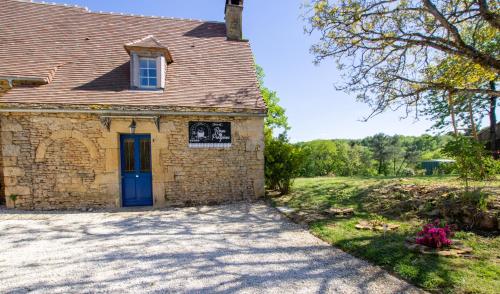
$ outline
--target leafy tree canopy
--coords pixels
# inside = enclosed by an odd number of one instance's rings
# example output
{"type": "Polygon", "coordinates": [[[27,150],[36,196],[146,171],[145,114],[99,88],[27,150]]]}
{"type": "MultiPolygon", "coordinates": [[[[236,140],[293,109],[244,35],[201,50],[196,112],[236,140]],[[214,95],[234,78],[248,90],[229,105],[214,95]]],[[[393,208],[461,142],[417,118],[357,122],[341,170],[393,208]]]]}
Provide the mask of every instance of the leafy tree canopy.
{"type": "Polygon", "coordinates": [[[492,0],[351,0],[312,0],[307,13],[308,27],[309,32],[317,31],[321,34],[320,41],[311,48],[317,62],[330,57],[334,58],[343,72],[347,82],[337,88],[358,94],[358,99],[370,105],[374,111],[368,118],[389,109],[405,108],[408,113],[417,107],[422,96],[430,92],[443,91],[464,94],[500,95],[500,92],[487,86],[485,82],[496,78],[500,71],[500,2],[492,0]]]}

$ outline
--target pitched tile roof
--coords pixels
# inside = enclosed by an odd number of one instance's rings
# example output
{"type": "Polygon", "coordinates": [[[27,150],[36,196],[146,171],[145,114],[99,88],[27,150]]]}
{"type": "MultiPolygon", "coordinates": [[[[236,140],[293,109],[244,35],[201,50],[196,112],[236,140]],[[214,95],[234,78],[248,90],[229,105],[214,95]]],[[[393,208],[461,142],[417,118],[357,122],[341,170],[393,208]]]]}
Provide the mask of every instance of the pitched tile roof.
{"type": "Polygon", "coordinates": [[[144,17],[106,13],[94,13],[79,7],[33,3],[19,0],[0,0],[0,77],[29,77],[47,80],[48,84],[37,86],[16,86],[0,97],[0,103],[74,104],[83,105],[166,106],[209,107],[265,111],[265,105],[260,94],[256,77],[253,56],[248,42],[229,41],[225,37],[225,23],[153,17],[144,17]],[[123,46],[150,35],[155,37],[143,40],[145,46],[166,44],[175,61],[167,66],[166,91],[130,91],[129,62],[130,58],[123,46]]]}

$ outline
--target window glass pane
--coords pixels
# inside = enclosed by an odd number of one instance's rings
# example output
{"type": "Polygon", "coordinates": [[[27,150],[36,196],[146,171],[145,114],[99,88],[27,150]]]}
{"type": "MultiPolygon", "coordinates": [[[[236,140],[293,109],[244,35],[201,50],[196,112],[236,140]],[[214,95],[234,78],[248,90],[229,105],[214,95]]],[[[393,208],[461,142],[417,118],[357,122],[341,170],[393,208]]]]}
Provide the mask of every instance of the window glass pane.
{"type": "Polygon", "coordinates": [[[140,58],[140,71],[139,75],[140,81],[140,87],[149,88],[156,88],[157,86],[157,79],[156,60],[153,58],[140,58]]]}
{"type": "Polygon", "coordinates": [[[141,139],[140,142],[140,156],[141,168],[141,172],[150,172],[151,170],[151,153],[150,155],[151,149],[151,144],[150,139],[141,139]]]}
{"type": "Polygon", "coordinates": [[[134,139],[130,138],[131,139],[125,139],[123,145],[124,151],[123,149],[124,155],[124,171],[127,172],[132,172],[135,170],[134,165],[135,165],[134,154],[134,139]]]}

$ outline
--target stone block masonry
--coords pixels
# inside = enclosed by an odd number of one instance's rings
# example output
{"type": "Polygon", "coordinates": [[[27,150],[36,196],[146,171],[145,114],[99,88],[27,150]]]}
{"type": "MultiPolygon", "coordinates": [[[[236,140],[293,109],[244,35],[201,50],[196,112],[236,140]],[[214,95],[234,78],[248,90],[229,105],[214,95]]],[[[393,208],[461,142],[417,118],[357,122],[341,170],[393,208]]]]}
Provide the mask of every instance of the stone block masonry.
{"type": "MultiPolygon", "coordinates": [[[[3,192],[8,206],[24,209],[46,210],[53,209],[110,208],[121,206],[120,150],[119,143],[120,134],[129,134],[130,118],[113,118],[109,130],[101,124],[100,116],[91,114],[5,113],[1,117],[0,126],[1,148],[0,173],[3,192]],[[9,195],[18,195],[14,204],[9,195]]],[[[263,117],[165,116],[160,119],[159,131],[153,119],[137,118],[137,134],[151,134],[152,175],[154,207],[206,204],[256,199],[264,195],[264,158],[263,117]],[[232,147],[215,149],[203,148],[188,148],[188,127],[189,121],[231,121],[232,147]]]]}
{"type": "MultiPolygon", "coordinates": [[[[3,167],[4,166],[3,161],[4,161],[3,157],[4,156],[0,156],[0,205],[4,205],[6,200],[5,197],[4,190],[5,182],[4,184],[3,167]]],[[[0,147],[1,145],[3,140],[1,128],[1,122],[0,124],[0,147]]],[[[1,87],[0,89],[0,96],[1,94],[1,87]]],[[[13,157],[16,159],[17,161],[17,157],[13,157]]],[[[0,154],[1,155],[1,151],[0,154]]]]}

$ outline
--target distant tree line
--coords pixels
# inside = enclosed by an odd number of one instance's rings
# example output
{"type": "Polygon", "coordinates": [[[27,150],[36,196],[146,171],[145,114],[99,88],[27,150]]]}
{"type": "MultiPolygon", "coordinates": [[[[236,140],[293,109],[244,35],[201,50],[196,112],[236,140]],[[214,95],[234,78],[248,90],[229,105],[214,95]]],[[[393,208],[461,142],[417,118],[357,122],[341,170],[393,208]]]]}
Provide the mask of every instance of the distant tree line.
{"type": "MultiPolygon", "coordinates": [[[[391,1],[376,0],[310,0],[305,11],[306,28],[311,33],[319,34],[319,40],[311,49],[317,63],[332,58],[345,79],[336,88],[351,94],[357,94],[357,100],[366,103],[372,110],[365,120],[384,112],[397,109],[404,110],[407,116],[425,117],[433,121],[435,130],[450,133],[452,138],[441,151],[456,161],[455,170],[464,183],[467,191],[470,180],[482,181],[495,178],[500,172],[500,154],[496,145],[496,110],[499,103],[500,63],[500,2],[496,0],[398,0],[391,1]],[[479,123],[486,115],[489,119],[489,151],[479,139],[479,123]]],[[[397,154],[399,147],[382,148],[388,141],[373,139],[370,149],[376,162],[378,174],[398,174],[397,160],[405,157],[397,154]]]]}
{"type": "MultiPolygon", "coordinates": [[[[311,49],[317,63],[329,58],[335,60],[344,77],[343,81],[336,88],[357,95],[357,99],[369,105],[372,110],[366,119],[389,110],[400,109],[405,110],[407,115],[425,116],[434,122],[434,129],[452,131],[455,142],[462,142],[464,136],[473,141],[470,146],[478,142],[478,124],[484,115],[489,117],[490,132],[489,139],[492,158],[498,159],[495,128],[497,123],[496,110],[500,94],[498,86],[500,82],[500,2],[496,0],[402,0],[387,1],[381,0],[311,0],[306,6],[305,17],[307,30],[320,36],[319,40],[311,49]]],[[[462,152],[449,150],[454,157],[462,152]]],[[[451,144],[457,147],[461,144],[451,144]]]]}
{"type": "MultiPolygon", "coordinates": [[[[265,141],[265,170],[266,188],[285,194],[289,192],[294,178],[299,177],[332,176],[409,176],[418,175],[423,173],[421,161],[432,159],[451,158],[456,161],[454,165],[441,171],[446,173],[455,172],[465,181],[466,189],[470,180],[479,180],[494,179],[496,174],[500,174],[500,161],[496,161],[490,156],[486,156],[484,145],[475,139],[457,134],[457,130],[446,135],[424,135],[416,137],[398,135],[390,136],[383,133],[357,140],[317,140],[293,144],[289,142],[287,133],[290,128],[284,108],[279,105],[280,100],[276,92],[271,90],[264,85],[264,79],[265,75],[263,69],[257,64],[256,68],[262,97],[266,104],[268,110],[264,125],[265,141]]],[[[463,112],[453,111],[453,121],[477,126],[465,110],[463,112]]],[[[445,120],[446,114],[436,118],[434,128],[443,131],[447,124],[445,120]]]]}
{"type": "Polygon", "coordinates": [[[334,175],[339,176],[369,176],[378,175],[409,176],[418,174],[422,160],[443,158],[442,149],[451,138],[450,136],[437,136],[423,135],[418,137],[397,135],[391,136],[380,133],[373,136],[358,140],[317,140],[294,144],[301,152],[301,164],[297,175],[304,177],[310,177],[334,175]]]}

